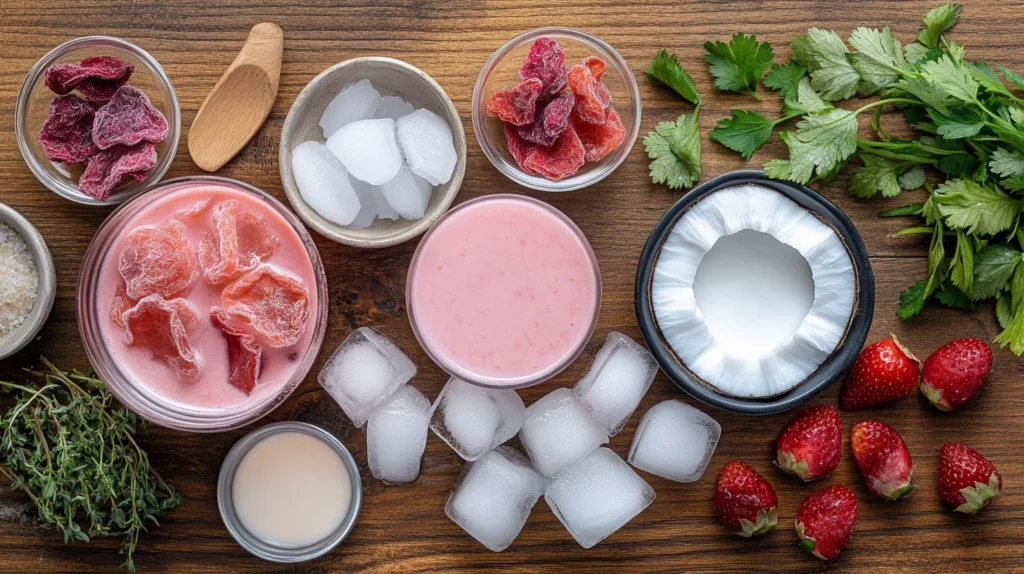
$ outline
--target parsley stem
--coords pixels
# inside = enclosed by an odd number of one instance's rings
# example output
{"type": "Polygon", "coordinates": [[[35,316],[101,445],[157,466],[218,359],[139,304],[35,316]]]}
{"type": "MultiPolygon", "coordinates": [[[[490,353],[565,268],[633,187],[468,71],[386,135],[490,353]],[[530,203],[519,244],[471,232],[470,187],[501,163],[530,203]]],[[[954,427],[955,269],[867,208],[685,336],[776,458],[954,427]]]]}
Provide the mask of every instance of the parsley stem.
{"type": "Polygon", "coordinates": [[[934,159],[918,156],[894,153],[883,149],[869,148],[860,148],[861,153],[865,153],[878,156],[889,160],[919,165],[928,165],[937,166],[938,161],[934,159]]]}
{"type": "Polygon", "coordinates": [[[924,105],[921,101],[904,98],[890,98],[876,101],[866,105],[854,111],[854,115],[858,115],[863,112],[874,107],[892,104],[923,105],[924,105]]]}
{"type": "Polygon", "coordinates": [[[886,149],[917,149],[937,155],[968,155],[968,152],[961,150],[948,150],[926,145],[919,142],[909,142],[905,143],[893,142],[881,142],[870,140],[858,139],[858,146],[867,147],[872,147],[886,149]]]}
{"type": "Polygon", "coordinates": [[[934,228],[929,226],[922,226],[920,227],[915,227],[903,229],[895,233],[890,237],[897,237],[914,234],[931,234],[934,232],[934,228]]]}

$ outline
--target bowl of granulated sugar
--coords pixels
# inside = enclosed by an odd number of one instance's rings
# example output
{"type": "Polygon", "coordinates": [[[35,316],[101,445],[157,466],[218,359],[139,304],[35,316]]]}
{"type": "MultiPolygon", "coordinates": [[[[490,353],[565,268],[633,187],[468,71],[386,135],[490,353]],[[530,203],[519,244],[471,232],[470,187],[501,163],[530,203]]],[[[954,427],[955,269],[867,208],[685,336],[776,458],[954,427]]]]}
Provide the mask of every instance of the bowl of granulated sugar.
{"type": "Polygon", "coordinates": [[[10,206],[0,203],[0,267],[4,272],[0,285],[0,360],[22,349],[35,338],[50,314],[55,296],[56,279],[52,257],[43,238],[35,227],[24,217],[10,206]]]}

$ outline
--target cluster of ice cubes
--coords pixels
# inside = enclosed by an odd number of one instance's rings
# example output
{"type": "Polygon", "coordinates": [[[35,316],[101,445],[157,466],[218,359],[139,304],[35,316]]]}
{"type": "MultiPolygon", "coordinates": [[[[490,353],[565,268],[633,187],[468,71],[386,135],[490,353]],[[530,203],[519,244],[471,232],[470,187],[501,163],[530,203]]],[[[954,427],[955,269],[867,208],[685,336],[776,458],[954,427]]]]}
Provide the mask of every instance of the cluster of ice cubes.
{"type": "Polygon", "coordinates": [[[319,122],[325,141],[307,141],[296,147],[291,156],[293,174],[303,200],[322,217],[337,224],[354,228],[367,228],[377,219],[419,219],[424,216],[434,186],[444,184],[451,179],[457,159],[451,129],[443,118],[425,108],[417,109],[397,96],[382,96],[369,80],[364,79],[346,87],[328,104],[319,122]]]}

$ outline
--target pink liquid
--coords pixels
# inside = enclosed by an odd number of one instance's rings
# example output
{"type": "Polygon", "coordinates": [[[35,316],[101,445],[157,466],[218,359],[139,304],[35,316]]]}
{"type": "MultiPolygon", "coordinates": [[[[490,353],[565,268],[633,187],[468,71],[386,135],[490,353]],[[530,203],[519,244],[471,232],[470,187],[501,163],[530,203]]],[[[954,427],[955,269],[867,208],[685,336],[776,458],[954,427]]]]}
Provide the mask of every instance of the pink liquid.
{"type": "Polygon", "coordinates": [[[472,202],[453,211],[423,241],[409,276],[409,307],[422,344],[451,373],[476,383],[513,386],[540,381],[556,372],[576,355],[591,333],[599,304],[599,279],[596,262],[584,237],[563,215],[544,203],[514,196],[498,196],[472,202]]]}
{"type": "Polygon", "coordinates": [[[97,314],[103,341],[114,362],[126,377],[162,399],[179,405],[203,409],[221,409],[274,394],[293,376],[313,337],[315,320],[310,319],[300,340],[293,346],[274,348],[262,343],[262,363],[257,385],[250,396],[228,383],[229,371],[226,340],[220,329],[214,326],[209,319],[209,308],[221,305],[221,291],[230,281],[220,285],[209,285],[201,275],[185,295],[179,295],[191,302],[198,312],[199,324],[188,332],[189,342],[201,357],[201,373],[195,381],[182,381],[172,367],[152,358],[150,353],[144,346],[127,346],[124,341],[125,329],[109,319],[109,311],[118,285],[123,285],[117,262],[127,234],[138,226],[158,224],[177,218],[185,227],[194,253],[205,233],[214,231],[209,209],[195,217],[189,218],[176,215],[209,198],[211,207],[224,200],[235,199],[239,202],[238,213],[248,210],[263,216],[269,233],[280,240],[272,256],[264,262],[301,281],[308,291],[312,318],[317,316],[316,282],[313,268],[301,239],[285,219],[269,204],[247,193],[213,184],[199,184],[170,194],[152,203],[126,223],[103,259],[97,293],[97,314]]]}

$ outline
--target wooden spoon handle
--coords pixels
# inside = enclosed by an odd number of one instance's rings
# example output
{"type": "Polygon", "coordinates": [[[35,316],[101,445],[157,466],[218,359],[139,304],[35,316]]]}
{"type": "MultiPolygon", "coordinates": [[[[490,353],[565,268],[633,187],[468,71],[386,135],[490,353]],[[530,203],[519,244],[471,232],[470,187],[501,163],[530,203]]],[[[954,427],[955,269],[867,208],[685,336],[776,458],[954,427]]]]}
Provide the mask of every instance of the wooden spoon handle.
{"type": "Polygon", "coordinates": [[[279,86],[280,74],[283,51],[283,31],[279,26],[273,23],[259,23],[252,28],[245,44],[236,58],[219,80],[218,84],[236,68],[247,63],[257,64],[264,69],[271,80],[273,89],[276,93],[279,86]]]}

